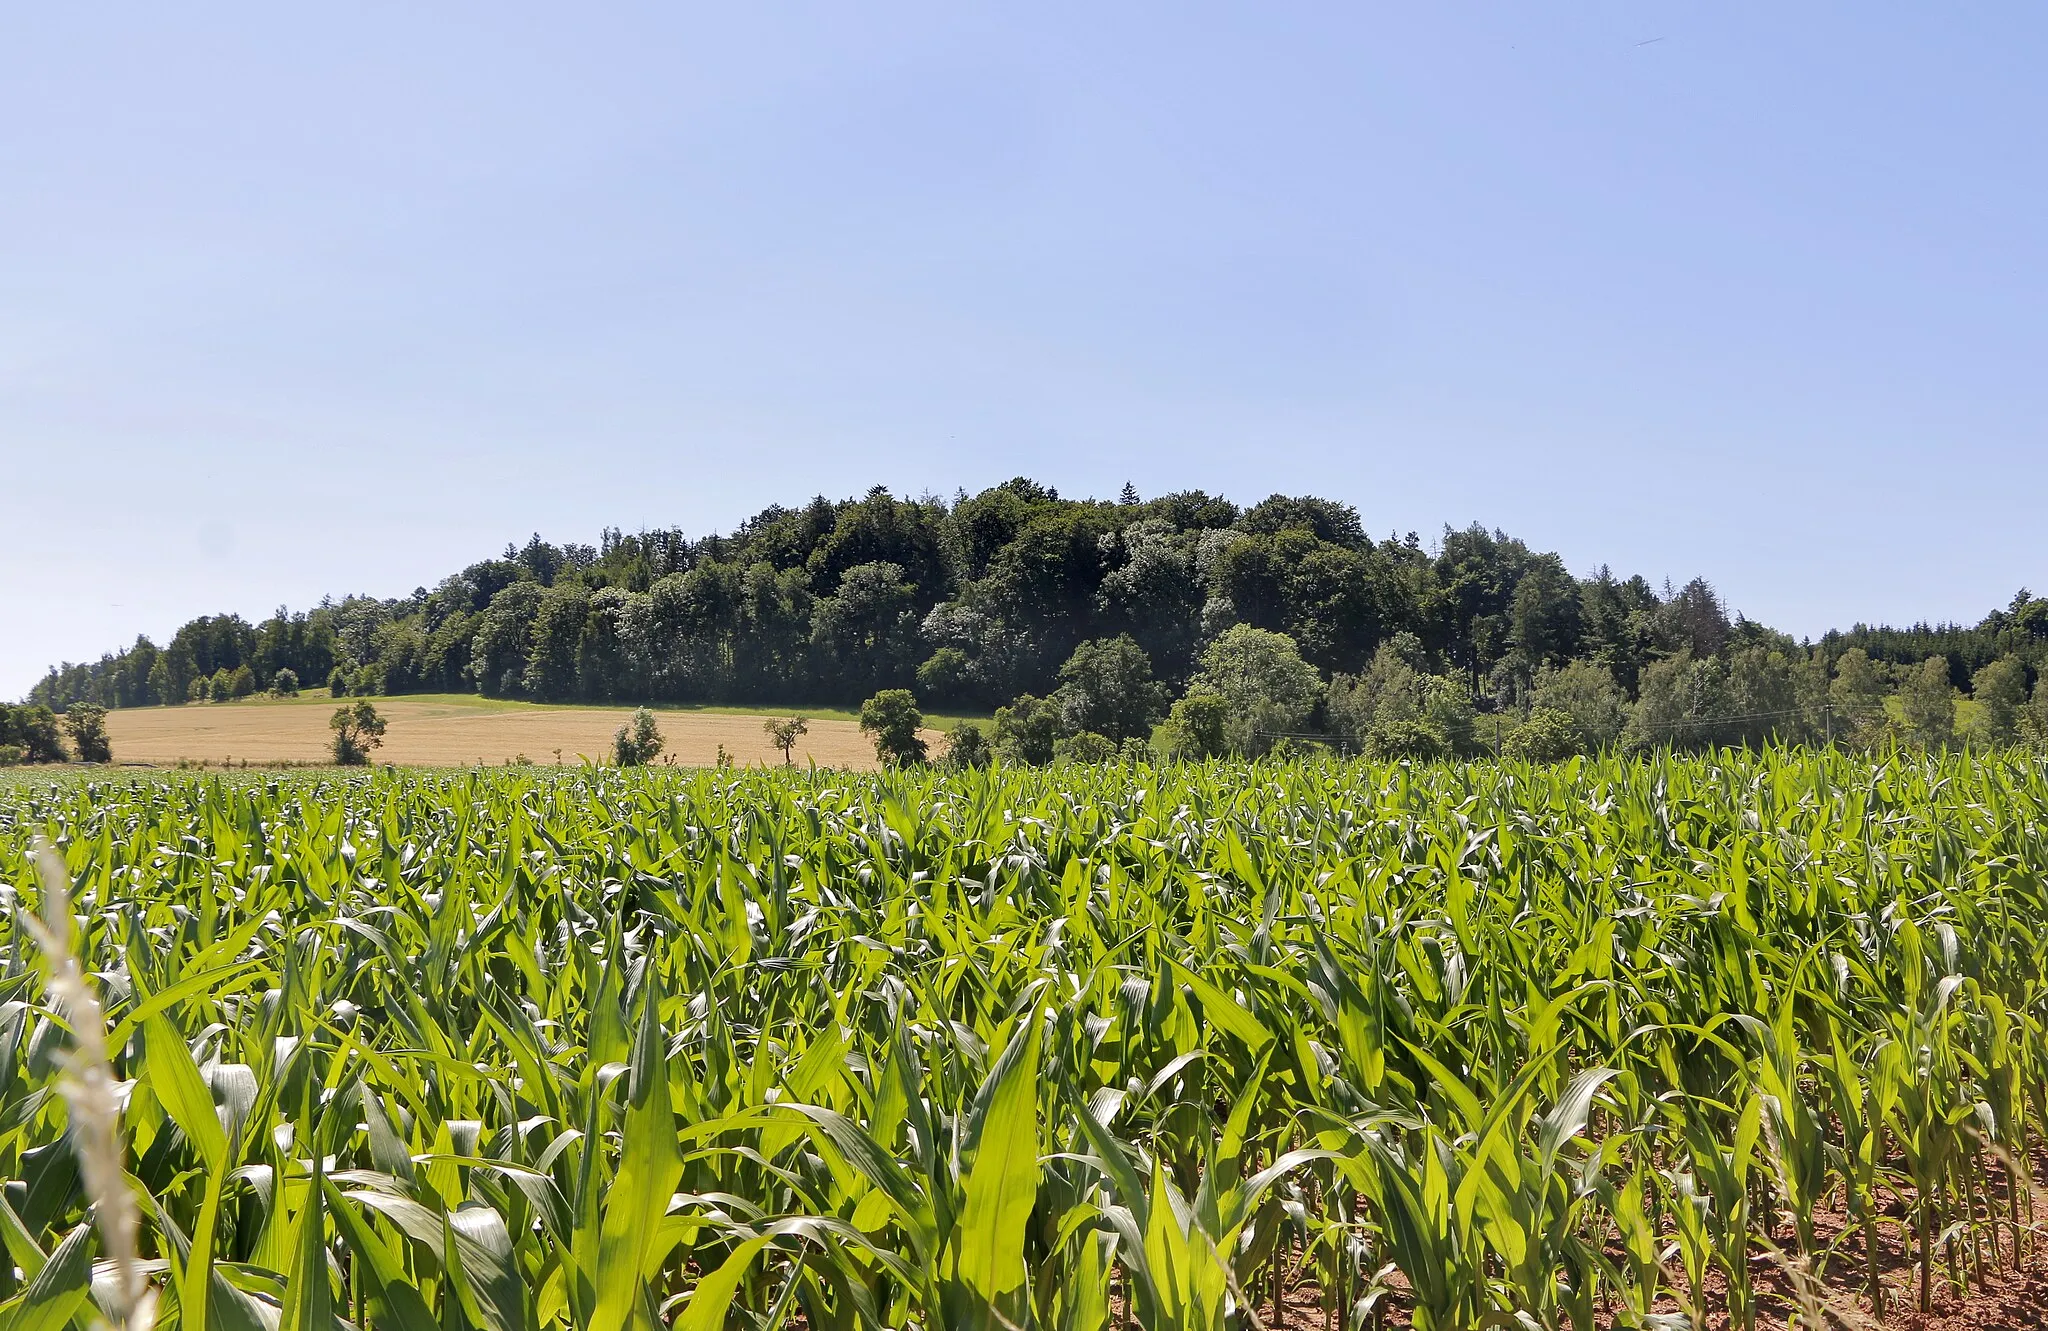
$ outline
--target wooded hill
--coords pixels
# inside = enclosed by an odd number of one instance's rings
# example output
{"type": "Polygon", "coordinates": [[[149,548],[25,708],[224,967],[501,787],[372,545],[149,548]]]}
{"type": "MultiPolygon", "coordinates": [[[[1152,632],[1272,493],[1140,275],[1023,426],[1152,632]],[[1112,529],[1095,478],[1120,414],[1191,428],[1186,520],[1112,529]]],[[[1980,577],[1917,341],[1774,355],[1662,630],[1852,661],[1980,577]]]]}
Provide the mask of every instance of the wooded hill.
{"type": "MultiPolygon", "coordinates": [[[[1246,509],[1201,491],[1077,501],[1021,477],[970,497],[899,499],[880,486],[860,498],[765,509],[727,535],[606,531],[596,546],[531,540],[393,600],[354,595],[252,624],[233,614],[191,620],[161,649],[146,638],[95,663],[57,666],[29,699],[60,711],[76,700],[117,707],[235,696],[270,688],[286,670],[304,684],[357,694],[466,691],[538,700],[849,704],[888,687],[910,688],[928,708],[993,708],[1024,694],[1053,695],[1076,648],[1127,634],[1168,697],[1199,674],[1204,646],[1238,623],[1286,635],[1324,681],[1369,676],[1375,662],[1459,683],[1476,712],[1521,715],[1576,662],[1576,689],[1606,684],[1623,710],[1641,706],[1646,683],[1670,693],[1679,718],[1712,710],[1729,723],[1712,738],[1750,739],[1741,718],[1770,711],[1766,731],[1831,727],[1826,702],[1845,654],[1857,648],[1887,694],[1933,657],[1947,686],[1968,690],[1980,669],[2005,658],[2029,695],[2048,656],[2048,603],[2024,594],[1974,627],[1856,628],[1805,644],[1727,611],[1704,578],[1675,589],[1607,571],[1575,577],[1560,558],[1495,530],[1447,528],[1427,547],[1414,533],[1372,539],[1352,506],[1324,498],[1273,496],[1246,509]],[[1667,682],[1645,679],[1661,662],[1667,682]]],[[[1288,725],[1336,732],[1345,722],[1334,693],[1288,725]]]]}

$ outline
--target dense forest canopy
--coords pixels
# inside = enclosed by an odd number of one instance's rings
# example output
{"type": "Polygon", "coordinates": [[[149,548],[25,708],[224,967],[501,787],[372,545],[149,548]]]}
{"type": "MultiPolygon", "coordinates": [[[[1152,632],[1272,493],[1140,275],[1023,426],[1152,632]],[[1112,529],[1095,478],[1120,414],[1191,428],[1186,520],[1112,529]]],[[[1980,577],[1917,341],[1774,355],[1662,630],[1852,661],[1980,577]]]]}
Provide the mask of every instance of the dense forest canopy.
{"type": "MultiPolygon", "coordinates": [[[[1837,716],[1915,686],[1970,690],[1986,667],[2005,661],[2026,703],[2048,654],[2048,603],[2023,593],[1975,626],[1857,627],[1803,643],[1729,612],[1704,578],[1675,589],[1602,570],[1576,577],[1558,556],[1474,524],[1426,545],[1413,533],[1373,539],[1352,506],[1323,498],[1274,496],[1247,508],[1196,490],[1143,501],[1128,485],[1116,502],[1068,499],[1022,477],[967,497],[899,499],[879,485],[860,498],[767,508],[728,534],[606,530],[596,546],[530,540],[395,600],[353,596],[252,624],[233,614],[193,619],[160,648],[146,638],[97,662],[55,667],[28,700],[61,712],[77,701],[116,708],[243,696],[287,679],[356,694],[464,691],[545,701],[850,704],[885,688],[908,688],[925,707],[976,710],[1076,693],[1076,674],[1139,670],[1161,709],[1191,685],[1228,696],[1212,659],[1237,625],[1284,637],[1319,680],[1315,699],[1269,712],[1263,729],[1363,736],[1375,726],[1437,715],[1429,698],[1454,690],[1453,712],[1524,719],[1535,705],[1570,714],[1588,739],[1612,741],[1629,718],[1679,740],[1728,741],[1835,726],[1837,716]],[[1102,656],[1093,645],[1128,642],[1136,651],[1102,656]]],[[[1459,748],[1468,724],[1456,718],[1437,726],[1459,748]]],[[[1232,644],[1279,643],[1239,630],[1232,644]]]]}

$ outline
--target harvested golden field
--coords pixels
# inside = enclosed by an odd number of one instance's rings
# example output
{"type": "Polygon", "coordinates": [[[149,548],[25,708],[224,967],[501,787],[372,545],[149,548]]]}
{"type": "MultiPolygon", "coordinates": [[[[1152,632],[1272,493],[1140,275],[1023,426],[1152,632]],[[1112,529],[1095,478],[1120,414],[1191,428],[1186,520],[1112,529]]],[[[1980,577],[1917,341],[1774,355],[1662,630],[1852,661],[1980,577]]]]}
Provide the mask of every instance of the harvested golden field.
{"type": "MultiPolygon", "coordinates": [[[[373,752],[374,761],[409,766],[497,765],[523,756],[537,764],[608,761],[614,730],[632,715],[627,708],[520,704],[442,695],[429,697],[382,697],[372,700],[389,725],[383,746],[373,752]]],[[[116,763],[172,766],[181,761],[242,764],[326,761],[331,733],[328,722],[340,701],[323,695],[282,700],[250,699],[232,703],[124,709],[109,712],[107,722],[116,763]]],[[[658,711],[659,725],[666,742],[665,754],[681,765],[708,766],[715,762],[721,745],[740,765],[778,764],[783,760],[763,731],[764,716],[690,711],[658,711]]],[[[874,749],[851,719],[812,719],[793,756],[797,764],[873,769],[874,749]]],[[[936,753],[943,746],[938,733],[927,731],[936,753]]]]}

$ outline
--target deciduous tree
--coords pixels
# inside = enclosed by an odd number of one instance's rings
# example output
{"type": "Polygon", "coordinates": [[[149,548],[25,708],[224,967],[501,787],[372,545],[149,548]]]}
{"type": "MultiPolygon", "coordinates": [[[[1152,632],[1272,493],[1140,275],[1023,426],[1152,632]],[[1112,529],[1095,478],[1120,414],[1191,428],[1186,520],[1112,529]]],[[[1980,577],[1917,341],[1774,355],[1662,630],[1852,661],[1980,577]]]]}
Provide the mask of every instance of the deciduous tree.
{"type": "Polygon", "coordinates": [[[793,747],[808,730],[806,718],[800,715],[783,718],[770,718],[764,722],[764,729],[774,746],[781,750],[785,759],[785,766],[793,762],[793,747]]]}
{"type": "Polygon", "coordinates": [[[106,763],[111,761],[111,747],[105,723],[107,709],[95,703],[73,703],[64,716],[64,726],[79,761],[91,763],[106,763]]]}
{"type": "Polygon", "coordinates": [[[641,766],[652,762],[664,748],[665,741],[659,730],[654,714],[645,706],[635,710],[628,722],[624,723],[614,732],[613,745],[615,763],[621,767],[641,766]]]}
{"type": "Polygon", "coordinates": [[[874,742],[878,759],[889,766],[907,766],[926,761],[927,745],[919,733],[923,718],[912,693],[906,689],[885,689],[864,700],[859,713],[859,726],[874,742]]]}
{"type": "Polygon", "coordinates": [[[1058,672],[1062,684],[1052,697],[1060,712],[1062,729],[1069,734],[1090,731],[1118,740],[1149,735],[1166,710],[1165,689],[1153,679],[1151,663],[1144,650],[1127,634],[1081,643],[1058,672]]]}
{"type": "Polygon", "coordinates": [[[1948,662],[1942,657],[1929,657],[1905,676],[1898,693],[1903,734],[1911,742],[1930,750],[1948,747],[1955,738],[1956,692],[1950,681],[1948,662]]]}
{"type": "Polygon", "coordinates": [[[331,750],[335,762],[340,765],[362,765],[368,763],[370,750],[381,746],[388,725],[368,699],[360,699],[351,705],[337,709],[330,719],[330,727],[334,732],[331,750]]]}

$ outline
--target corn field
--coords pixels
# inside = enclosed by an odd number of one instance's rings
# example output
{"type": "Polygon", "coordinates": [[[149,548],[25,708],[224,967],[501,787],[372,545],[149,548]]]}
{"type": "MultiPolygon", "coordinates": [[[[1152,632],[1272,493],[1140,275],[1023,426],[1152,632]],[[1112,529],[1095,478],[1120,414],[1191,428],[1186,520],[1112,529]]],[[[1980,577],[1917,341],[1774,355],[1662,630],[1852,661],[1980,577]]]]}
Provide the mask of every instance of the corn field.
{"type": "Polygon", "coordinates": [[[1769,753],[1535,767],[1300,764],[957,773],[498,771],[0,785],[0,1201],[0,1315],[9,1331],[116,1325],[400,1331],[675,1328],[1164,1329],[1738,1327],[1895,1319],[2034,1259],[2034,1153],[2048,1127],[2048,767],[2037,759],[1769,753]]]}

